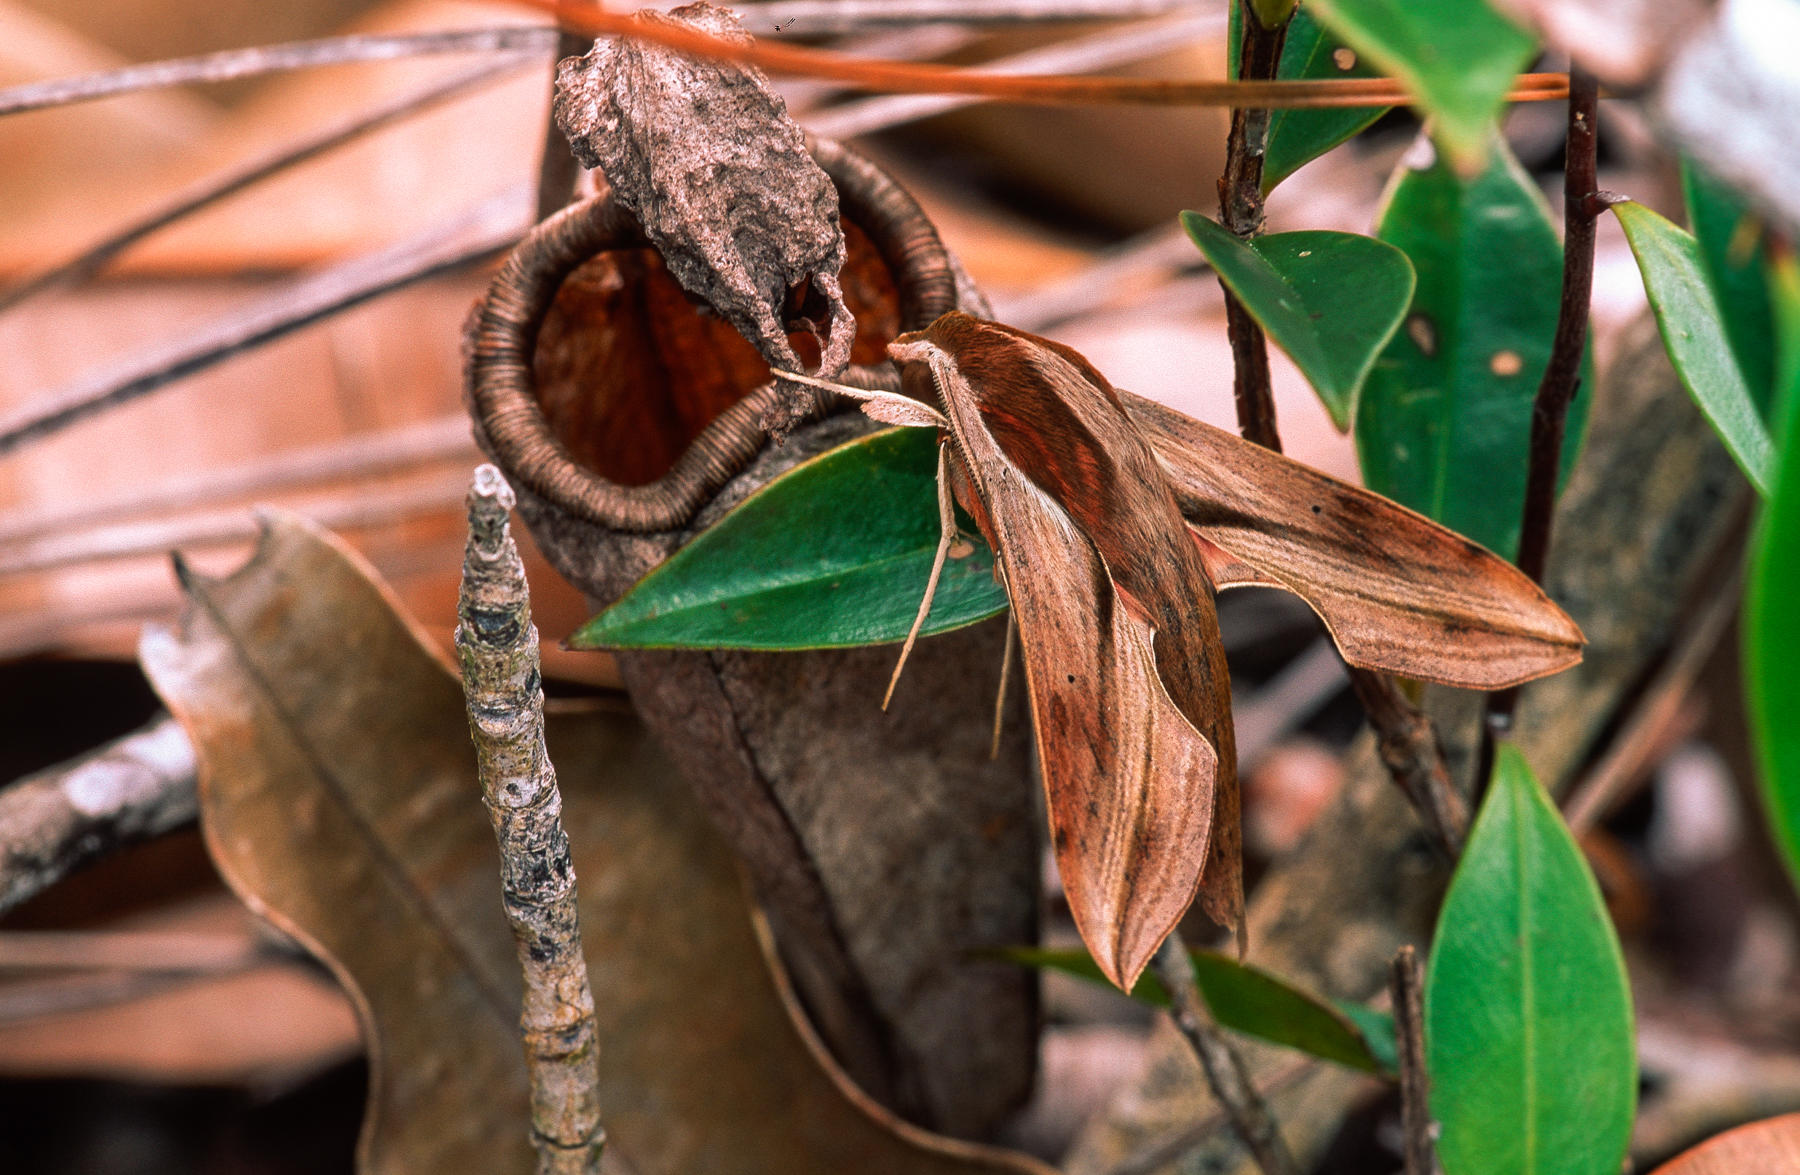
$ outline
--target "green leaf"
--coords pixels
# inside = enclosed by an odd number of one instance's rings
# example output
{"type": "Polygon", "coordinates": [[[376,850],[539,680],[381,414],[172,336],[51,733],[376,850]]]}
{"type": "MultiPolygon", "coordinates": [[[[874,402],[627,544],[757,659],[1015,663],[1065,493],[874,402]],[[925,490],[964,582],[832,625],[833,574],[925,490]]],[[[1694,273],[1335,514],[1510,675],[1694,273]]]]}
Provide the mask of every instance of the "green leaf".
{"type": "Polygon", "coordinates": [[[1253,317],[1308,378],[1339,429],[1348,431],[1358,394],[1375,360],[1400,324],[1413,294],[1414,280],[1411,263],[1399,249],[1370,237],[1334,231],[1301,231],[1258,237],[1246,242],[1197,212],[1182,212],[1181,221],[1204,255],[1253,317]]]}
{"type": "Polygon", "coordinates": [[[1689,161],[1683,161],[1684,193],[1691,229],[1698,243],[1703,267],[1721,314],[1725,329],[1751,397],[1765,421],[1771,420],[1770,408],[1775,388],[1775,331],[1768,284],[1765,275],[1767,250],[1761,224],[1733,189],[1716,180],[1689,161]]]}
{"type": "MultiPolygon", "coordinates": [[[[931,429],[904,428],[874,433],[800,464],[751,496],[642,579],[622,598],[570,637],[571,647],[806,649],[854,646],[904,639],[923,594],[939,534],[935,485],[937,439],[931,429]]],[[[922,635],[949,631],[1000,613],[1007,603],[993,576],[993,555],[977,537],[973,554],[947,562],[922,635]]]]}
{"type": "Polygon", "coordinates": [[[1333,1006],[1355,1025],[1362,1035],[1369,1051],[1383,1073],[1393,1074],[1399,1071],[1398,1046],[1395,1023],[1392,1013],[1371,1008],[1366,1005],[1346,1000],[1333,1000],[1333,1006]]]}
{"type": "MultiPolygon", "coordinates": [[[[1364,387],[1355,422],[1355,438],[1366,485],[1429,516],[1510,559],[1516,553],[1526,480],[1532,407],[1554,337],[1561,287],[1562,247],[1539,189],[1498,141],[1488,168],[1474,179],[1462,179],[1440,159],[1421,166],[1403,162],[1378,222],[1377,235],[1407,253],[1417,274],[1417,289],[1403,327],[1378,359],[1364,387]]],[[[1582,389],[1568,413],[1563,472],[1571,466],[1584,433],[1590,381],[1584,368],[1582,389]]]]}
{"type": "MultiPolygon", "coordinates": [[[[1387,113],[1388,107],[1367,108],[1278,109],[1271,112],[1261,189],[1265,195],[1305,164],[1358,134],[1387,113]]],[[[1326,29],[1302,5],[1290,19],[1277,70],[1278,80],[1376,77],[1380,72],[1326,29]]],[[[1241,6],[1231,3],[1228,42],[1229,77],[1237,77],[1241,51],[1241,6]]]]}
{"type": "Polygon", "coordinates": [[[1772,484],[1773,444],[1724,327],[1722,311],[1709,286],[1699,244],[1693,236],[1645,206],[1629,201],[1612,205],[1637,262],[1666,348],[1676,372],[1748,479],[1766,497],[1772,484]]]}
{"type": "Polygon", "coordinates": [[[1794,606],[1794,587],[1800,583],[1800,412],[1795,409],[1800,403],[1800,265],[1790,256],[1773,267],[1771,284],[1780,348],[1782,440],[1773,492],[1765,506],[1753,547],[1752,565],[1745,606],[1745,686],[1758,758],[1761,790],[1771,832],[1795,886],[1800,887],[1800,609],[1794,606]]]}
{"type": "MultiPolygon", "coordinates": [[[[1271,974],[1214,951],[1191,951],[1198,985],[1218,1022],[1228,1028],[1356,1069],[1371,1072],[1391,1072],[1395,1066],[1392,1020],[1388,1015],[1352,1005],[1337,1006],[1312,995],[1271,974]]],[[[1112,986],[1086,951],[1010,947],[997,953],[1004,959],[1036,968],[1054,970],[1104,986],[1112,986]]],[[[1156,1007],[1169,1007],[1168,995],[1154,972],[1145,972],[1130,994],[1133,998],[1156,1007]]]]}
{"type": "Polygon", "coordinates": [[[1431,1109],[1442,1129],[1437,1152],[1448,1175],[1618,1175],[1625,1152],[1635,1105],[1637,1080],[1630,996],[1623,959],[1597,886],[1567,828],[1514,745],[1501,744],[1489,791],[1440,911],[1425,987],[1425,1014],[1431,1109]]]}
{"type": "Polygon", "coordinates": [[[1400,0],[1306,0],[1319,21],[1375,66],[1398,79],[1435,123],[1434,135],[1465,175],[1479,171],[1489,149],[1491,129],[1517,74],[1536,52],[1536,41],[1482,0],[1433,0],[1427,3],[1405,3],[1400,0]]]}

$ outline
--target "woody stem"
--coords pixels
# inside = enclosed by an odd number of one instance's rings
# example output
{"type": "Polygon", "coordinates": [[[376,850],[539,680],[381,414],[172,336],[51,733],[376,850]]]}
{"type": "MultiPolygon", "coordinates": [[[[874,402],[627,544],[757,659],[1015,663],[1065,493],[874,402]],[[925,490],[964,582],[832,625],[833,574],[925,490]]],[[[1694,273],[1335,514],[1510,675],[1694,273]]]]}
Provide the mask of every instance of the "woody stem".
{"type": "MultiPolygon", "coordinates": [[[[1271,110],[1233,108],[1227,144],[1225,169],[1218,183],[1220,223],[1238,237],[1248,239],[1261,231],[1264,218],[1262,182],[1271,110]]],[[[1280,447],[1264,332],[1223,281],[1228,337],[1232,351],[1235,375],[1234,389],[1240,433],[1248,439],[1278,452],[1280,447]]],[[[1238,75],[1240,81],[1269,80],[1275,77],[1288,25],[1264,27],[1251,4],[1242,5],[1242,35],[1238,75]]]]}
{"type": "Polygon", "coordinates": [[[1300,1175],[1298,1166],[1282,1140],[1265,1102],[1252,1082],[1247,1065],[1221,1033],[1199,993],[1191,959],[1178,932],[1170,935],[1159,949],[1152,964],[1169,997],[1171,1012],[1176,1024],[1194,1050],[1212,1090],[1233,1129],[1252,1156],[1263,1175],[1300,1175]]]}
{"type": "MultiPolygon", "coordinates": [[[[1550,356],[1533,404],[1529,446],[1529,459],[1518,561],[1518,567],[1541,586],[1546,568],[1568,411],[1578,389],[1590,309],[1598,217],[1608,200],[1597,188],[1597,79],[1571,67],[1565,163],[1565,226],[1563,279],[1558,318],[1550,356]]],[[[1489,694],[1486,710],[1481,766],[1474,784],[1477,797],[1485,790],[1491,762],[1493,740],[1509,734],[1520,691],[1517,687],[1489,694]]]]}
{"type": "MultiPolygon", "coordinates": [[[[1351,667],[1350,681],[1376,732],[1380,754],[1397,786],[1417,811],[1436,844],[1454,860],[1468,823],[1467,808],[1452,786],[1442,749],[1431,720],[1407,699],[1393,678],[1351,667]]],[[[1234,387],[1240,433],[1247,439],[1277,452],[1281,451],[1264,333],[1228,287],[1225,291],[1226,325],[1234,362],[1234,387]]],[[[1221,224],[1242,239],[1260,232],[1264,217],[1262,182],[1271,111],[1234,109],[1228,138],[1225,168],[1218,185],[1221,224]]],[[[1250,3],[1242,11],[1243,34],[1238,81],[1274,79],[1287,27],[1269,29],[1260,23],[1250,3]]]]}
{"type": "MultiPolygon", "coordinates": [[[[1198,1058],[1210,1089],[1232,1127],[1264,1175],[1298,1175],[1298,1167],[1282,1141],[1270,1112],[1251,1080],[1247,1064],[1216,1027],[1199,993],[1191,962],[1178,930],[1165,940],[1152,963],[1171,999],[1171,1015],[1198,1058]]],[[[1221,223],[1241,238],[1259,231],[1263,219],[1261,183],[1270,111],[1233,109],[1225,171],[1218,183],[1221,223]]],[[[1263,333],[1231,292],[1225,287],[1228,332],[1233,353],[1240,429],[1248,439],[1280,451],[1263,333]]],[[[1239,80],[1274,78],[1286,30],[1286,20],[1272,29],[1262,24],[1251,2],[1242,3],[1242,35],[1239,80]]]]}

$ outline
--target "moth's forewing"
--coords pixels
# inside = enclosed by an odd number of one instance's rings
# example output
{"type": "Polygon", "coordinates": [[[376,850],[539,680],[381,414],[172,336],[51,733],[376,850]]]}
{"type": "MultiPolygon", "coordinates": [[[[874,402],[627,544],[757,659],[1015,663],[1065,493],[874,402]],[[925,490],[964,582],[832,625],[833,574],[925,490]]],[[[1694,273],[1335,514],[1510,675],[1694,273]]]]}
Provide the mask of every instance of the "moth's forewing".
{"type": "Polygon", "coordinates": [[[1204,884],[1208,915],[1230,926],[1241,921],[1242,895],[1234,747],[1229,711],[1229,685],[1209,582],[1161,469],[1098,373],[1033,337],[953,313],[893,349],[932,370],[950,418],[959,473],[979,501],[975,514],[1000,558],[1019,628],[1049,805],[1054,849],[1079,930],[1110,979],[1128,987],[1204,884]]]}
{"type": "Polygon", "coordinates": [[[1278,585],[1300,596],[1320,615],[1347,661],[1361,667],[1457,686],[1497,690],[1577,664],[1585,641],[1577,625],[1521,571],[1478,545],[1390,500],[1343,482],[1151,401],[1125,394],[1123,402],[1169,472],[1181,511],[1198,537],[1210,571],[1220,588],[1254,584],[1278,585]]]}

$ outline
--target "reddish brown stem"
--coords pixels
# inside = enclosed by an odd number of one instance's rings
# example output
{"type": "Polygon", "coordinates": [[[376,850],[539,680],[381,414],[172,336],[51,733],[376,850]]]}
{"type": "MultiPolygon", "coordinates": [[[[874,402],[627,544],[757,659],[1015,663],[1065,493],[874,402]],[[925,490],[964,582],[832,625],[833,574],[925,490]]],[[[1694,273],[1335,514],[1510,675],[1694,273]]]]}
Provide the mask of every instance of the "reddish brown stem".
{"type": "MultiPolygon", "coordinates": [[[[1533,404],[1518,567],[1541,585],[1546,567],[1568,410],[1578,390],[1590,309],[1598,214],[1604,210],[1597,179],[1597,124],[1598,84],[1593,75],[1571,68],[1565,167],[1565,229],[1563,279],[1558,318],[1551,354],[1533,404]]],[[[1483,749],[1474,791],[1483,794],[1491,767],[1493,740],[1509,734],[1519,695],[1518,687],[1490,694],[1485,715],[1483,749]]]]}
{"type": "MultiPolygon", "coordinates": [[[[541,222],[567,205],[575,194],[582,170],[554,116],[547,114],[538,174],[535,221],[541,222]]],[[[594,45],[592,37],[564,26],[559,32],[552,62],[552,101],[554,94],[556,68],[564,58],[584,55],[594,45]]]]}
{"type": "MultiPolygon", "coordinates": [[[[1467,809],[1451,784],[1444,756],[1431,720],[1408,701],[1392,678],[1352,667],[1350,679],[1377,735],[1379,752],[1393,779],[1420,815],[1435,842],[1454,860],[1467,825],[1467,809]]],[[[1264,333],[1228,287],[1224,290],[1228,337],[1234,360],[1234,387],[1239,428],[1245,438],[1277,452],[1281,450],[1264,333]]],[[[1242,239],[1259,233],[1264,220],[1263,175],[1270,110],[1234,109],[1228,138],[1225,170],[1218,183],[1221,224],[1242,239]]],[[[1238,77],[1239,82],[1268,80],[1275,76],[1287,30],[1263,27],[1247,3],[1242,9],[1243,36],[1238,77]]]]}
{"type": "Polygon", "coordinates": [[[1451,861],[1459,856],[1469,821],[1467,806],[1453,785],[1433,722],[1407,699],[1391,676],[1352,667],[1349,671],[1350,682],[1376,735],[1378,752],[1392,779],[1418,814],[1431,838],[1451,861]]]}
{"type": "Polygon", "coordinates": [[[1436,1168],[1428,1101],[1429,1088],[1424,1043],[1420,968],[1414,948],[1410,944],[1401,947],[1391,965],[1390,986],[1398,1057],[1402,1113],[1404,1175],[1434,1175],[1436,1168]]]}
{"type": "MultiPolygon", "coordinates": [[[[1238,108],[1232,111],[1224,171],[1218,183],[1220,223],[1235,235],[1246,240],[1261,231],[1264,218],[1262,181],[1271,110],[1238,108]]],[[[1228,336],[1234,360],[1234,391],[1240,433],[1246,438],[1275,451],[1281,450],[1264,333],[1230,289],[1223,284],[1228,336]]],[[[1242,35],[1238,81],[1265,81],[1275,78],[1286,34],[1286,25],[1272,29],[1263,26],[1250,5],[1241,5],[1242,35]]]]}

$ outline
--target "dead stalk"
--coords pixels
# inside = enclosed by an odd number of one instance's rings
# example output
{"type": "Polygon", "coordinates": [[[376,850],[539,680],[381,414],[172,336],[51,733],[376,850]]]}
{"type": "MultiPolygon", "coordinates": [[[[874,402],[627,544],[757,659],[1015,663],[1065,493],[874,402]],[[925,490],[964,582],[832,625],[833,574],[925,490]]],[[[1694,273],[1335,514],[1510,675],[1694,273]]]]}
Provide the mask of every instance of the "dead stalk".
{"type": "Polygon", "coordinates": [[[1401,947],[1391,965],[1390,986],[1399,1061],[1404,1145],[1404,1175],[1434,1175],[1436,1168],[1434,1153],[1434,1129],[1428,1106],[1428,1081],[1424,1043],[1420,966],[1411,944],[1401,947]]]}
{"type": "Polygon", "coordinates": [[[464,566],[456,639],[484,799],[499,842],[503,904],[516,942],[525,985],[520,1024],[531,1084],[532,1137],[540,1175],[598,1175],[604,1141],[599,1108],[597,1037],[593,1000],[581,946],[574,867],[561,817],[561,798],[543,737],[543,708],[537,632],[531,621],[523,567],[507,521],[515,497],[496,468],[485,464],[477,469],[468,496],[470,531],[464,566]]]}
{"type": "Polygon", "coordinates": [[[1252,1081],[1246,1063],[1222,1035],[1201,998],[1190,958],[1178,932],[1165,939],[1152,964],[1170,999],[1174,1022],[1192,1047],[1224,1115],[1264,1175],[1299,1175],[1299,1168],[1283,1142],[1267,1106],[1252,1081]]]}

